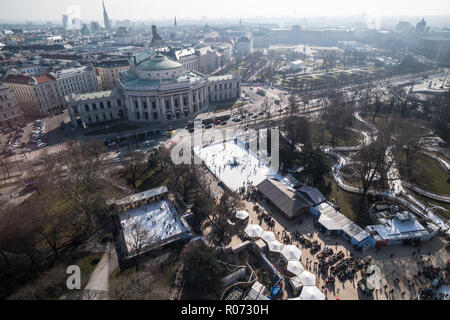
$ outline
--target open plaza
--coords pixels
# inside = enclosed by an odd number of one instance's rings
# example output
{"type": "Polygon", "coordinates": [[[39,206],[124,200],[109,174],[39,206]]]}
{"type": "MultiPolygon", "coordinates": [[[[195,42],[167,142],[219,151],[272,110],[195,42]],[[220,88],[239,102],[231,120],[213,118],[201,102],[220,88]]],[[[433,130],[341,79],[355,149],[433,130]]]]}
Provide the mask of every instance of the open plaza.
{"type": "MultiPolygon", "coordinates": [[[[255,295],[255,299],[277,298],[300,300],[308,294],[312,287],[318,290],[317,294],[309,297],[316,300],[327,299],[345,300],[366,299],[416,299],[421,286],[431,277],[438,277],[429,273],[434,263],[445,265],[450,257],[447,250],[442,246],[440,237],[432,238],[436,233],[436,228],[427,233],[412,214],[398,212],[398,208],[375,225],[362,228],[343,215],[314,187],[296,185],[295,181],[276,172],[257,158],[257,152],[250,151],[236,138],[194,148],[195,155],[202,159],[203,163],[215,181],[223,183],[229,190],[241,193],[245,211],[236,211],[235,225],[239,231],[232,238],[229,249],[238,252],[249,246],[268,260],[268,270],[273,272],[274,282],[263,287],[264,294],[255,295]],[[292,261],[283,257],[283,248],[297,247],[301,255],[296,260],[299,265],[292,273],[292,261]],[[400,244],[408,237],[414,239],[416,234],[423,238],[417,246],[400,244]],[[271,295],[277,286],[281,288],[281,297],[271,295]],[[305,277],[309,279],[304,283],[300,280],[305,277]],[[398,243],[397,238],[404,239],[398,243]]],[[[445,286],[439,286],[440,290],[446,290],[445,286]]]]}

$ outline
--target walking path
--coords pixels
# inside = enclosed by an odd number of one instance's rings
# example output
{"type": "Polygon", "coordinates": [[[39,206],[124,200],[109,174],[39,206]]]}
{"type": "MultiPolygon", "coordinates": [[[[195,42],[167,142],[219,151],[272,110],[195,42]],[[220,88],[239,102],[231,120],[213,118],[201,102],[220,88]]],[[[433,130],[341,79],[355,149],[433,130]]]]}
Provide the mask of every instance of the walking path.
{"type": "Polygon", "coordinates": [[[118,262],[117,257],[114,246],[112,246],[108,242],[106,251],[100,261],[97,265],[94,271],[91,273],[89,281],[84,289],[83,300],[108,300],[109,282],[109,277],[112,272],[118,267],[118,262]]]}
{"type": "MultiPolygon", "coordinates": [[[[386,156],[387,160],[392,162],[387,174],[389,181],[390,190],[369,190],[368,194],[379,194],[401,203],[414,212],[440,227],[442,231],[450,232],[450,226],[447,221],[438,216],[429,208],[410,193],[404,186],[411,189],[416,192],[433,199],[445,202],[449,201],[450,197],[435,194],[421,189],[402,180],[398,171],[396,163],[390,148],[387,149],[386,156]],[[402,199],[399,195],[403,195],[406,199],[402,199]]],[[[322,150],[327,153],[338,159],[337,163],[332,168],[332,175],[339,187],[349,192],[362,194],[362,188],[353,186],[345,182],[340,173],[340,169],[352,161],[336,151],[355,151],[359,150],[361,146],[368,145],[377,139],[378,133],[378,129],[372,124],[363,119],[358,112],[354,112],[354,117],[371,129],[371,133],[363,132],[365,131],[354,129],[359,132],[363,138],[359,146],[337,147],[339,148],[326,147],[322,150]]],[[[447,161],[429,152],[421,151],[426,155],[438,160],[444,167],[448,165],[447,161]]]]}

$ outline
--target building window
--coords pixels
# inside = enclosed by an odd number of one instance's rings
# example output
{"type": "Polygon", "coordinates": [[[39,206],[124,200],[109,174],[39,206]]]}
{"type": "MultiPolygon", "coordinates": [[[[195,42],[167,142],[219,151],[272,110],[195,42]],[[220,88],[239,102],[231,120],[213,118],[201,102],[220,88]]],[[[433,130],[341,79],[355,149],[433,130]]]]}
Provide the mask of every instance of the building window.
{"type": "Polygon", "coordinates": [[[97,108],[96,103],[93,103],[92,106],[94,111],[98,109],[97,108]]]}
{"type": "Polygon", "coordinates": [[[108,108],[111,108],[112,106],[110,101],[107,101],[107,104],[108,108]]]}
{"type": "Polygon", "coordinates": [[[102,102],[100,102],[100,109],[103,110],[104,108],[104,103],[102,102]]]}
{"type": "Polygon", "coordinates": [[[119,98],[117,101],[118,106],[120,107],[121,105],[121,101],[119,98]]]}
{"type": "Polygon", "coordinates": [[[89,107],[86,103],[85,107],[85,111],[88,112],[89,112],[89,107]]]}

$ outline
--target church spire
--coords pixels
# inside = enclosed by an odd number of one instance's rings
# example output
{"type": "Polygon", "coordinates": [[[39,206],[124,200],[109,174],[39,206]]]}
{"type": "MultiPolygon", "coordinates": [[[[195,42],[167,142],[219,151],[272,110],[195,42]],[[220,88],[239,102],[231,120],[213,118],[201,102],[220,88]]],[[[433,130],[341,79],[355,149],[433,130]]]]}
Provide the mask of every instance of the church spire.
{"type": "Polygon", "coordinates": [[[174,26],[177,26],[177,21],[176,16],[175,14],[174,21],[174,26]]]}
{"type": "Polygon", "coordinates": [[[104,25],[106,30],[109,31],[111,31],[111,26],[109,18],[105,7],[104,0],[102,0],[103,8],[104,25]]]}

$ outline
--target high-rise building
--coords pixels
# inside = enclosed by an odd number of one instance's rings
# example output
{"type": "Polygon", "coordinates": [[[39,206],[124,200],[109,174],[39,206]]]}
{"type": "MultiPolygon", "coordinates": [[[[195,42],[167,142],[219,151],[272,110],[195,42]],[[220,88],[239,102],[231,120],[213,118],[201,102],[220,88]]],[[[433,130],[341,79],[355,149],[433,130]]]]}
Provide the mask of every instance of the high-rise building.
{"type": "Polygon", "coordinates": [[[111,31],[111,26],[109,18],[107,13],[106,10],[105,6],[104,1],[102,1],[103,5],[103,9],[104,23],[105,28],[107,31],[111,31]]]}
{"type": "Polygon", "coordinates": [[[62,18],[62,22],[64,29],[66,29],[68,25],[68,15],[63,15],[62,18]]]}
{"type": "Polygon", "coordinates": [[[424,17],[420,22],[416,24],[416,29],[414,30],[418,33],[422,33],[425,32],[426,27],[426,23],[424,19],[424,17]]]}

